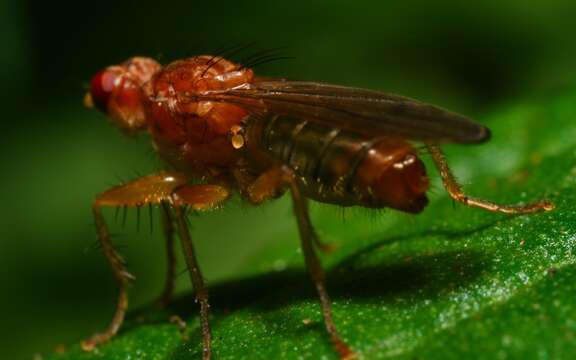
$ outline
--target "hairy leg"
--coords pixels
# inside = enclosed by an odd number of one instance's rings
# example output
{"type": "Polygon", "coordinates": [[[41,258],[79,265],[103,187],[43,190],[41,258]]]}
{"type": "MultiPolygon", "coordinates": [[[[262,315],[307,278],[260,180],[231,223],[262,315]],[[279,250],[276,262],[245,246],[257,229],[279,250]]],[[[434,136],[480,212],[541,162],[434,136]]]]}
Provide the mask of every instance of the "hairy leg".
{"type": "Polygon", "coordinates": [[[476,207],[484,209],[488,211],[512,214],[518,214],[531,213],[541,211],[548,211],[554,209],[554,205],[550,201],[544,200],[524,205],[508,205],[498,204],[487,200],[471,197],[465,194],[452,173],[440,148],[436,145],[430,144],[426,145],[441,176],[443,184],[450,196],[455,200],[471,207],[476,207]]]}
{"type": "Polygon", "coordinates": [[[107,328],[104,332],[94,334],[86,340],[82,341],[81,346],[84,351],[92,351],[97,345],[107,341],[117,333],[124,320],[125,314],[128,304],[127,288],[129,281],[132,277],[125,268],[125,263],[123,259],[115,249],[111,241],[110,235],[99,206],[98,201],[96,201],[92,209],[99,240],[102,251],[108,262],[112,270],[114,276],[118,284],[119,291],[116,309],[112,320],[107,328]]]}
{"type": "Polygon", "coordinates": [[[327,252],[332,250],[331,246],[320,242],[312,226],[309,216],[307,202],[301,191],[300,185],[292,170],[285,166],[278,166],[270,169],[259,176],[244,192],[249,201],[255,204],[261,203],[269,199],[277,197],[288,189],[291,193],[294,211],[298,225],[302,249],[306,265],[319,296],[324,320],[327,331],[336,350],[342,359],[353,359],[356,355],[342,339],[338,333],[332,318],[331,301],[325,287],[325,275],[318,257],[314,248],[327,252]]]}
{"type": "Polygon", "coordinates": [[[320,299],[321,307],[326,329],[335,348],[342,359],[354,359],[356,355],[340,336],[334,324],[332,317],[332,312],[331,301],[325,287],[325,274],[314,248],[314,241],[316,235],[310,221],[308,211],[307,200],[302,195],[298,181],[291,173],[287,173],[286,177],[290,187],[295,216],[296,216],[300,235],[301,246],[307,267],[320,299]]]}
{"type": "Polygon", "coordinates": [[[99,240],[108,262],[119,285],[119,294],[116,311],[110,324],[104,332],[96,334],[82,342],[82,349],[89,351],[112,338],[119,330],[123,322],[128,304],[127,289],[128,281],[131,277],[124,267],[124,261],[114,248],[101,211],[101,207],[138,207],[150,204],[161,204],[167,208],[166,216],[170,216],[169,206],[175,207],[176,219],[186,259],[197,295],[201,302],[201,314],[204,350],[204,359],[208,359],[210,355],[210,335],[208,323],[208,312],[207,293],[203,283],[195,257],[191,258],[194,253],[181,207],[186,206],[196,210],[206,210],[214,208],[228,198],[230,192],[226,188],[216,185],[187,185],[187,179],[184,175],[176,173],[163,173],[156,175],[146,176],[120,186],[114,187],[96,197],[93,207],[93,212],[99,240]]]}
{"type": "Polygon", "coordinates": [[[201,271],[197,259],[194,247],[189,234],[189,231],[182,206],[175,206],[174,210],[182,247],[188,270],[195,292],[196,299],[200,305],[200,319],[203,342],[203,347],[202,356],[204,360],[210,359],[211,355],[211,333],[209,323],[209,313],[208,292],[205,286],[201,271]]]}
{"type": "MultiPolygon", "coordinates": [[[[284,193],[288,184],[287,179],[287,167],[278,166],[270,169],[262,174],[252,183],[248,187],[245,193],[251,203],[258,204],[270,199],[276,198],[284,193]]],[[[331,253],[336,249],[336,245],[324,242],[319,239],[313,231],[310,235],[315,246],[324,253],[331,253]]],[[[305,227],[312,228],[308,216],[303,220],[308,222],[305,227]]]]}

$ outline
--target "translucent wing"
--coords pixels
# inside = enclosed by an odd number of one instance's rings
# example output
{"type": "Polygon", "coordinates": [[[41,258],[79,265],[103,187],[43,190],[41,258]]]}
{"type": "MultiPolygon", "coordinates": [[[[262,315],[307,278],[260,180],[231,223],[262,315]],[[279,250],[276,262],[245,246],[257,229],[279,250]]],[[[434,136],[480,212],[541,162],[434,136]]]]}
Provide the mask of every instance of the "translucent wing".
{"type": "Polygon", "coordinates": [[[308,82],[277,80],[263,80],[233,89],[207,92],[198,97],[202,99],[235,103],[255,112],[274,113],[308,120],[372,137],[387,136],[396,136],[419,141],[429,141],[437,143],[479,143],[487,140],[490,136],[489,129],[465,117],[425,103],[395,95],[368,90],[313,82],[308,82]]]}

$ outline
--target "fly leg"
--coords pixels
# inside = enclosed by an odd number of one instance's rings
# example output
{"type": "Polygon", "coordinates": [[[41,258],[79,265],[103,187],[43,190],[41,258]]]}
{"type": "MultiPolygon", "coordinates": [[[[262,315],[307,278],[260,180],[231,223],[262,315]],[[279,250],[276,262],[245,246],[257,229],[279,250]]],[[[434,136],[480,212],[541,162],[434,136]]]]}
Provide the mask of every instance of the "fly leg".
{"type": "Polygon", "coordinates": [[[319,296],[324,320],[327,331],[336,350],[342,359],[355,359],[356,355],[340,336],[337,331],[332,318],[332,314],[331,301],[325,287],[325,274],[314,248],[316,235],[309,218],[307,199],[302,195],[299,182],[292,172],[288,172],[286,168],[286,180],[289,184],[295,215],[297,220],[301,243],[301,247],[303,252],[306,265],[319,296]]]}
{"type": "MultiPolygon", "coordinates": [[[[286,172],[287,170],[280,166],[278,166],[270,169],[257,177],[255,181],[248,186],[244,194],[252,204],[259,204],[269,199],[277,198],[285,192],[286,183],[286,172]]],[[[330,243],[326,243],[320,240],[313,231],[311,234],[312,240],[315,246],[324,253],[332,253],[337,247],[337,245],[330,243]]],[[[306,226],[311,229],[312,227],[307,216],[304,220],[308,222],[306,226]]]]}
{"type": "Polygon", "coordinates": [[[196,299],[200,305],[200,319],[203,343],[202,354],[202,358],[206,360],[211,358],[211,334],[209,322],[209,311],[208,294],[197,259],[194,247],[190,237],[189,231],[182,206],[175,206],[174,210],[182,248],[190,277],[195,293],[196,299]]]}
{"type": "Polygon", "coordinates": [[[468,206],[481,208],[493,212],[499,212],[511,214],[518,214],[531,213],[541,211],[548,211],[554,209],[554,204],[547,200],[543,200],[525,205],[507,205],[499,204],[489,201],[477,198],[471,197],[465,194],[452,173],[440,148],[436,145],[428,143],[426,145],[439,172],[441,176],[443,184],[449,194],[454,200],[462,203],[468,206]]]}
{"type": "MultiPolygon", "coordinates": [[[[315,247],[321,251],[325,254],[329,254],[333,252],[337,249],[338,245],[334,243],[327,243],[322,241],[318,236],[314,230],[310,220],[308,208],[306,203],[304,204],[305,212],[305,216],[302,216],[302,220],[303,224],[298,226],[308,229],[308,236],[315,247]]],[[[292,185],[291,186],[291,190],[293,197],[294,191],[292,185]]],[[[306,199],[300,195],[305,202],[306,199]]],[[[293,203],[295,204],[294,196],[293,198],[293,203]]],[[[297,187],[297,184],[293,185],[297,187]]]]}
{"type": "Polygon", "coordinates": [[[327,249],[329,245],[325,245],[318,240],[309,218],[307,202],[301,191],[300,184],[292,170],[285,166],[276,166],[263,173],[241,193],[252,203],[259,204],[269,199],[278,197],[285,192],[286,188],[290,190],[292,198],[294,212],[297,219],[302,251],[304,256],[306,265],[319,296],[325,325],[330,338],[341,359],[354,359],[356,355],[338,334],[332,318],[331,302],[325,287],[325,275],[319,259],[315,251],[315,247],[327,249]]]}
{"type": "Polygon", "coordinates": [[[92,350],[97,346],[108,341],[117,333],[123,322],[128,304],[127,291],[128,281],[131,277],[124,267],[124,261],[114,248],[101,211],[101,207],[137,207],[150,204],[162,204],[167,210],[171,206],[175,207],[177,221],[189,269],[195,274],[193,282],[198,297],[201,301],[201,312],[204,349],[204,359],[208,359],[210,355],[210,341],[207,311],[207,297],[203,282],[197,282],[197,276],[201,278],[196,261],[190,259],[190,252],[193,256],[193,251],[187,229],[182,226],[185,221],[182,207],[187,206],[195,210],[205,210],[212,209],[228,198],[229,192],[226,188],[216,185],[187,185],[187,179],[184,175],[176,173],[164,173],[143,177],[123,185],[114,187],[97,196],[92,208],[99,239],[103,252],[106,257],[119,286],[119,293],[116,311],[110,324],[104,332],[96,334],[82,342],[82,348],[88,351],[92,350]]]}
{"type": "Polygon", "coordinates": [[[97,198],[93,205],[92,209],[99,240],[102,251],[107,260],[115,278],[118,284],[119,291],[116,309],[113,317],[108,327],[104,332],[95,334],[88,339],[82,341],[81,346],[84,351],[91,351],[98,345],[107,341],[117,333],[124,320],[125,314],[128,304],[127,288],[130,280],[132,277],[125,268],[125,262],[113,246],[109,232],[101,211],[101,207],[97,198]]]}
{"type": "MultiPolygon", "coordinates": [[[[195,250],[191,240],[186,218],[185,207],[200,211],[212,209],[218,206],[229,197],[229,192],[226,188],[216,185],[185,185],[176,189],[171,196],[170,204],[174,210],[175,217],[182,248],[192,284],[195,291],[196,300],[200,303],[200,319],[203,343],[202,358],[208,360],[211,358],[211,334],[209,322],[209,309],[208,294],[197,259],[195,250]]],[[[163,203],[163,207],[169,204],[163,203]]]]}

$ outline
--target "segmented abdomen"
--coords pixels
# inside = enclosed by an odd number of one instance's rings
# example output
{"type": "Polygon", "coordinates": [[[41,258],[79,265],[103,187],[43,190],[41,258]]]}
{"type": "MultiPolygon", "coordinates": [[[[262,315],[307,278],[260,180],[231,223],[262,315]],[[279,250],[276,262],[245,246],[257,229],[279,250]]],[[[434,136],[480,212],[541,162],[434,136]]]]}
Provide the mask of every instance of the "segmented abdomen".
{"type": "Polygon", "coordinates": [[[279,116],[274,116],[257,120],[254,124],[260,131],[255,132],[259,146],[278,160],[292,168],[301,179],[307,196],[319,201],[344,205],[358,205],[370,207],[392,207],[411,212],[419,212],[426,202],[424,194],[428,186],[423,165],[410,144],[399,138],[382,138],[372,139],[364,136],[334,128],[330,128],[313,122],[279,116]]]}

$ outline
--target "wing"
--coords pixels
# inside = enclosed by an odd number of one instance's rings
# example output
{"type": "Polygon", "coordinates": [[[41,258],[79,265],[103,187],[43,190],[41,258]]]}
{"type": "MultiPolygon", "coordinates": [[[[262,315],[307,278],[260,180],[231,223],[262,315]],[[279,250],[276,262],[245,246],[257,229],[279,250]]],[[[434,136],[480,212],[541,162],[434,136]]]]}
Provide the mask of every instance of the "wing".
{"type": "Polygon", "coordinates": [[[313,82],[308,82],[277,80],[263,80],[233,89],[207,92],[198,96],[198,100],[208,100],[234,103],[255,112],[274,113],[308,120],[372,137],[387,136],[396,136],[419,141],[428,141],[436,143],[479,143],[488,140],[490,136],[489,129],[461,115],[447,111],[438,107],[400,96],[368,90],[313,82]]]}

